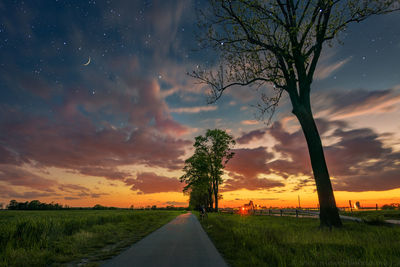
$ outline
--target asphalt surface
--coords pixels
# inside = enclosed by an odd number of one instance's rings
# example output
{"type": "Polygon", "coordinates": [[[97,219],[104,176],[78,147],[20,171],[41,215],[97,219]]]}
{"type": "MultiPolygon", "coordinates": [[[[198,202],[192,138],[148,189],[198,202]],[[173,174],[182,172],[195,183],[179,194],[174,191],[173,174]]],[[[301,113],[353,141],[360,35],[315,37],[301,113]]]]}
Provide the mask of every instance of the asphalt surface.
{"type": "Polygon", "coordinates": [[[175,219],[152,233],[123,252],[119,255],[106,262],[103,266],[115,266],[160,267],[164,266],[183,267],[215,267],[227,267],[226,263],[209,238],[194,215],[190,213],[186,213],[179,216],[175,219]]]}

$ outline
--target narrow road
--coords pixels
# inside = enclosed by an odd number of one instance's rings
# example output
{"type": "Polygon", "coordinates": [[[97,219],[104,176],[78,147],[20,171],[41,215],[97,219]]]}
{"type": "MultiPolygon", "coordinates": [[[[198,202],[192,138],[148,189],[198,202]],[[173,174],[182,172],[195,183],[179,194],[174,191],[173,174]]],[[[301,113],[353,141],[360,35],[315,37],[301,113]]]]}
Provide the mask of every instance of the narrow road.
{"type": "Polygon", "coordinates": [[[182,267],[190,266],[191,267],[213,267],[228,266],[209,238],[194,215],[190,213],[186,213],[179,216],[169,223],[158,229],[117,256],[106,262],[103,266],[120,266],[149,267],[154,266],[161,267],[165,266],[182,267]]]}

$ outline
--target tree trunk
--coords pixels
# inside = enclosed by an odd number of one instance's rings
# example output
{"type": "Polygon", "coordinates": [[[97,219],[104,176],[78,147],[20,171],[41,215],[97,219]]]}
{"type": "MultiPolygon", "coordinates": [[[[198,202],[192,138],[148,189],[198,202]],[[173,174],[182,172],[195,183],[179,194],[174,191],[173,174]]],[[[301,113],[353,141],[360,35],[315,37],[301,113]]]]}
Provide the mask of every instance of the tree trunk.
{"type": "Polygon", "coordinates": [[[320,208],[320,226],[337,227],[343,226],[338,212],[328,170],[325,159],[322,144],[319,133],[314,120],[312,112],[310,107],[305,107],[299,104],[298,106],[293,105],[293,111],[300,123],[307,142],[314,177],[316,184],[320,208]]]}
{"type": "Polygon", "coordinates": [[[212,193],[212,189],[208,189],[209,204],[208,209],[209,207],[209,211],[212,211],[213,207],[212,193]]]}
{"type": "Polygon", "coordinates": [[[218,184],[219,183],[215,182],[214,192],[215,204],[215,212],[218,212],[218,184]]]}

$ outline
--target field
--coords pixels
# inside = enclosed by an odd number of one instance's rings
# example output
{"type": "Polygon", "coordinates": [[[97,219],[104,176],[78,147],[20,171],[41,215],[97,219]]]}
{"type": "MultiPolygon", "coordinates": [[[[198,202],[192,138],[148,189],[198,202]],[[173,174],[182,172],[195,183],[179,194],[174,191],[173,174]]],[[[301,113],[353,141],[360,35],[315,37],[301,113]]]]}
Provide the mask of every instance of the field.
{"type": "Polygon", "coordinates": [[[389,220],[393,219],[396,220],[400,220],[400,210],[376,210],[378,211],[372,210],[356,210],[352,212],[341,212],[342,215],[358,217],[367,220],[374,220],[378,221],[389,220]]]}
{"type": "Polygon", "coordinates": [[[0,211],[0,266],[43,266],[60,265],[67,263],[74,265],[85,263],[94,266],[96,262],[110,257],[118,253],[127,246],[141,239],[148,234],[171,220],[182,212],[176,211],[144,211],[122,210],[61,210],[57,211],[0,211]]]}
{"type": "Polygon", "coordinates": [[[318,220],[314,219],[270,216],[245,216],[225,214],[216,214],[210,213],[207,219],[201,223],[218,249],[231,266],[237,266],[400,266],[400,227],[376,226],[353,222],[344,222],[344,227],[340,229],[320,229],[318,220]]]}

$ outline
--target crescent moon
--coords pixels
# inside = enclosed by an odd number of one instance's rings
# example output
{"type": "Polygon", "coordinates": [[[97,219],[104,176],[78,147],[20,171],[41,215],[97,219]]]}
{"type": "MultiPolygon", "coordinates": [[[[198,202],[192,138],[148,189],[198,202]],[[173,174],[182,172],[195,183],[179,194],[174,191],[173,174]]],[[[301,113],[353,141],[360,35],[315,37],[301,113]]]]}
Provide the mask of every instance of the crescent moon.
{"type": "Polygon", "coordinates": [[[85,66],[89,65],[91,61],[91,57],[89,56],[88,62],[82,65],[85,66]]]}

